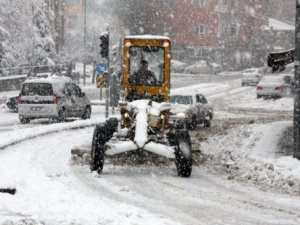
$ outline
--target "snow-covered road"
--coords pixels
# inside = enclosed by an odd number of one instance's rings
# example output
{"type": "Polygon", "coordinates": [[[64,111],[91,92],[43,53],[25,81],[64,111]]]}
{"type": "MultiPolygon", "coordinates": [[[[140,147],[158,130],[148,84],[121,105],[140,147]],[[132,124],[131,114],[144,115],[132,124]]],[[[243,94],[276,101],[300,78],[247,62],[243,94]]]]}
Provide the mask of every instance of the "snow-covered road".
{"type": "Polygon", "coordinates": [[[175,165],[157,167],[148,165],[138,166],[114,166],[106,163],[102,176],[91,174],[88,165],[80,166],[72,162],[70,151],[79,146],[91,144],[93,127],[88,127],[103,120],[103,106],[93,106],[93,119],[88,121],[77,120],[61,124],[56,124],[37,121],[25,126],[18,123],[17,114],[0,109],[1,116],[0,127],[0,166],[0,186],[16,187],[17,191],[16,195],[0,194],[0,225],[46,225],[51,224],[74,225],[89,224],[94,225],[133,224],[180,224],[184,225],[219,224],[237,225],[258,224],[295,225],[300,223],[300,200],[299,195],[300,179],[300,162],[287,156],[281,157],[277,155],[282,133],[292,122],[270,123],[276,121],[291,120],[293,105],[290,97],[275,100],[256,99],[255,87],[240,87],[240,80],[230,79],[224,82],[200,84],[173,89],[173,93],[186,93],[200,92],[206,95],[215,107],[215,120],[211,129],[203,130],[192,133],[194,140],[200,140],[201,149],[207,161],[193,168],[192,176],[188,179],[177,178],[175,165]]]}
{"type": "Polygon", "coordinates": [[[90,173],[88,166],[74,166],[70,161],[70,149],[91,141],[93,128],[87,128],[76,132],[66,131],[26,141],[6,149],[1,155],[0,162],[1,174],[8,179],[7,183],[9,183],[17,188],[17,194],[14,196],[2,194],[0,204],[0,224],[10,224],[10,221],[20,221],[16,224],[41,224],[171,224],[186,224],[190,225],[211,224],[298,224],[300,220],[300,197],[270,193],[259,190],[255,187],[226,179],[226,175],[217,171],[210,164],[194,168],[192,178],[184,179],[177,177],[175,167],[124,166],[124,167],[106,165],[103,175],[99,176],[90,173]]]}

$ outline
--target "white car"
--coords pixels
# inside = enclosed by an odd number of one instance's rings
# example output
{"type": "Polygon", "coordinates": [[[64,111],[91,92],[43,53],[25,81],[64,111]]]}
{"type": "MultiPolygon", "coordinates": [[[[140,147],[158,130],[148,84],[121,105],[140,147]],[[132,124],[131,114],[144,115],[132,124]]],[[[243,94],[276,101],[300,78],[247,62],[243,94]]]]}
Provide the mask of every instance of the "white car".
{"type": "Polygon", "coordinates": [[[256,85],[261,79],[263,75],[262,70],[263,69],[255,68],[249,68],[251,69],[246,69],[242,74],[241,82],[242,86],[249,85],[256,85]]]}
{"type": "Polygon", "coordinates": [[[177,60],[173,60],[172,58],[171,63],[171,72],[174,73],[183,73],[185,68],[189,65],[188,64],[177,60]]]}
{"type": "Polygon", "coordinates": [[[211,74],[216,75],[216,74],[221,72],[222,70],[222,66],[216,63],[207,61],[205,60],[201,60],[196,63],[187,67],[184,69],[184,73],[189,74],[211,74]]]}
{"type": "Polygon", "coordinates": [[[62,122],[68,117],[80,117],[83,119],[89,119],[91,115],[91,103],[81,88],[71,81],[71,79],[67,77],[54,75],[46,78],[35,78],[26,80],[23,84],[21,90],[18,100],[18,104],[19,118],[21,123],[29,123],[31,119],[42,118],[52,118],[62,122]]]}
{"type": "Polygon", "coordinates": [[[203,124],[204,127],[211,127],[211,122],[214,114],[212,106],[208,102],[204,95],[200,94],[194,95],[170,95],[171,111],[171,119],[173,123],[180,122],[185,122],[189,129],[196,129],[198,125],[203,124]]]}
{"type": "Polygon", "coordinates": [[[257,98],[266,97],[283,97],[287,92],[288,86],[284,79],[284,77],[280,75],[267,75],[269,76],[264,76],[258,84],[257,83],[256,90],[257,98]]]}

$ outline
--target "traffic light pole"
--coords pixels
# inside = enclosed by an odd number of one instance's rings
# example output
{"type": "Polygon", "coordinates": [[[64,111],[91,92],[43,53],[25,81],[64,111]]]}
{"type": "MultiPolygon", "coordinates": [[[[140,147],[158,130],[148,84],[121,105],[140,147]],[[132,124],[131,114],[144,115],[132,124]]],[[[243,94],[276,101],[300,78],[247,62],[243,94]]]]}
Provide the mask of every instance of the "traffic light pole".
{"type": "MultiPolygon", "coordinates": [[[[110,68],[109,51],[109,47],[108,48],[107,57],[107,64],[108,82],[106,82],[106,86],[105,97],[106,95],[105,104],[105,118],[108,118],[109,116],[109,92],[110,86],[109,82],[110,78],[110,68]]],[[[108,40],[109,40],[109,28],[107,28],[108,36],[108,40]]],[[[108,44],[108,45],[109,46],[109,41],[108,44]]]]}
{"type": "Polygon", "coordinates": [[[294,146],[293,157],[298,158],[296,159],[300,160],[300,2],[296,0],[296,19],[295,42],[296,46],[295,53],[295,62],[294,60],[295,68],[295,73],[296,91],[294,101],[294,146]]]}
{"type": "MultiPolygon", "coordinates": [[[[84,0],[84,51],[86,51],[86,43],[87,35],[86,20],[86,0],[84,0]]],[[[83,70],[83,83],[85,87],[86,81],[86,59],[84,59],[83,70]]]]}

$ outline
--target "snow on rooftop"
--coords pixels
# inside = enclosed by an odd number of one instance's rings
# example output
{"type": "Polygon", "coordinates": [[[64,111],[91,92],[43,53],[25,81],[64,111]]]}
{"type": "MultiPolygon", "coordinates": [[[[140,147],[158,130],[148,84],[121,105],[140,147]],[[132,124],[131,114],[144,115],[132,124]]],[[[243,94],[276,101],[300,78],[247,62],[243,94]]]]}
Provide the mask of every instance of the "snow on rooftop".
{"type": "Polygon", "coordinates": [[[36,78],[28,79],[23,83],[58,83],[62,82],[64,83],[71,82],[71,79],[69,77],[63,76],[51,75],[53,76],[51,76],[44,78],[36,78]]]}
{"type": "Polygon", "coordinates": [[[295,30],[295,26],[293,25],[288,24],[278,20],[271,18],[269,18],[268,21],[268,25],[264,25],[263,30],[268,30],[285,31],[291,31],[295,30]]]}
{"type": "Polygon", "coordinates": [[[125,39],[157,39],[170,40],[170,38],[166,36],[149,35],[148,35],[134,35],[130,36],[126,36],[125,39]]]}

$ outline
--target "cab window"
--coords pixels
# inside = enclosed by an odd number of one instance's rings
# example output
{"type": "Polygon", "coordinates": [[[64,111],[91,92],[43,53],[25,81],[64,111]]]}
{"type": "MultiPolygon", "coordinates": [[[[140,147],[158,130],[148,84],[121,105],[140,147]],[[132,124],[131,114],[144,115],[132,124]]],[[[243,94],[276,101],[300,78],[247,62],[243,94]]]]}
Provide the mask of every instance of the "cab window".
{"type": "Polygon", "coordinates": [[[162,47],[144,46],[140,47],[131,47],[129,51],[129,82],[131,85],[142,86],[161,86],[164,81],[164,60],[165,52],[162,47]]]}

